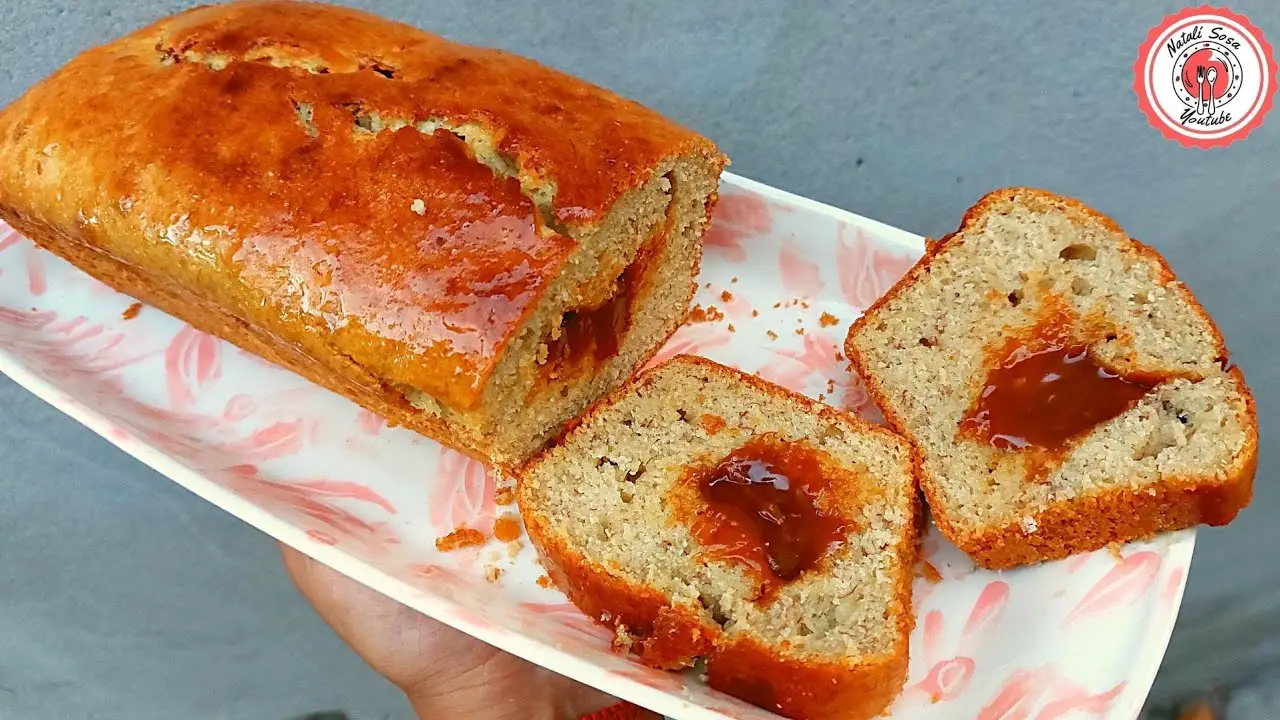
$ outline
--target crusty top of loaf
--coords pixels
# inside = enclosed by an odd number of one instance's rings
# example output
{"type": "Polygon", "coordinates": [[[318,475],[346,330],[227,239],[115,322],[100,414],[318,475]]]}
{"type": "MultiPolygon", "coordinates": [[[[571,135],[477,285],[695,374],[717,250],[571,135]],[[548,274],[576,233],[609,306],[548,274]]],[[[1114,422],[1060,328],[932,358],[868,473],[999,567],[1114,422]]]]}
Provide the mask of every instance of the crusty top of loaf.
{"type": "Polygon", "coordinates": [[[0,216],[89,245],[118,259],[204,292],[252,323],[268,312],[300,325],[303,332],[330,334],[338,350],[388,381],[423,390],[452,407],[473,407],[507,342],[584,233],[600,221],[620,195],[642,183],[663,159],[692,152],[722,162],[712,143],[627,99],[515,55],[457,44],[407,26],[343,7],[271,0],[195,8],[77,57],[0,114],[0,216]]]}

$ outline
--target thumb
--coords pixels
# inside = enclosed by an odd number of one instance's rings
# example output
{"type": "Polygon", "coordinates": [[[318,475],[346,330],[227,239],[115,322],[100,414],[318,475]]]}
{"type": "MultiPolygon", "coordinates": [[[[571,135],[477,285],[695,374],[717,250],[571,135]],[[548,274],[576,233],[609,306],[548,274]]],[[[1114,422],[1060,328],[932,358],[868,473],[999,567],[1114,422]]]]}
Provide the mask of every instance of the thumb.
{"type": "Polygon", "coordinates": [[[282,560],[288,575],[324,621],[368,664],[404,692],[421,718],[450,718],[454,720],[572,720],[618,702],[610,696],[501,651],[430,618],[355,581],[281,543],[282,560]]]}

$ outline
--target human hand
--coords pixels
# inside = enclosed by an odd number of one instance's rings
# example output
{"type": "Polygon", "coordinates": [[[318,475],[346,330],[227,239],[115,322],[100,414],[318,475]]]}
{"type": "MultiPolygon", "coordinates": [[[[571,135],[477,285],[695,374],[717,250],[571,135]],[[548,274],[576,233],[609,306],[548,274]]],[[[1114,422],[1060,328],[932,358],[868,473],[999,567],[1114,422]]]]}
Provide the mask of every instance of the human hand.
{"type": "Polygon", "coordinates": [[[463,720],[574,720],[619,702],[612,697],[506,653],[451,628],[358,583],[282,544],[281,549],[285,569],[299,590],[336,634],[373,668],[404,692],[421,720],[444,718],[463,720]]]}

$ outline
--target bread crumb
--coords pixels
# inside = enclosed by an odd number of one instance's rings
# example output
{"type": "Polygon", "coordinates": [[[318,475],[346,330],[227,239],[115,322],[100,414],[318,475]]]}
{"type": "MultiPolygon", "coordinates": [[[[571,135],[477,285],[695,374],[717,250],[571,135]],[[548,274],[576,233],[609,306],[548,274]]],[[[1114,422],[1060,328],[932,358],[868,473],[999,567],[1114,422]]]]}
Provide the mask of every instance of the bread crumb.
{"type": "Polygon", "coordinates": [[[844,361],[845,359],[842,353],[838,351],[834,353],[834,356],[836,361],[844,361]]]}
{"type": "Polygon", "coordinates": [[[711,282],[707,282],[705,285],[705,289],[710,289],[712,285],[712,283],[711,282]]]}
{"type": "MultiPolygon", "coordinates": [[[[626,654],[630,652],[634,640],[624,624],[620,624],[615,627],[614,637],[611,643],[612,649],[621,654],[626,654]]],[[[601,613],[600,622],[607,624],[611,618],[607,613],[601,613]]]]}
{"type": "Polygon", "coordinates": [[[1107,545],[1107,548],[1110,554],[1117,560],[1124,560],[1124,556],[1122,552],[1123,544],[1119,542],[1112,542],[1107,545]]]}
{"type": "Polygon", "coordinates": [[[732,301],[734,298],[733,294],[726,290],[720,294],[722,302],[728,303],[732,301]]]}
{"type": "Polygon", "coordinates": [[[514,503],[515,499],[515,488],[510,486],[504,486],[496,489],[494,499],[496,505],[501,506],[508,506],[514,503]]]}
{"type": "Polygon", "coordinates": [[[836,380],[829,378],[827,382],[827,394],[833,394],[835,390],[836,380]]]}
{"type": "Polygon", "coordinates": [[[802,327],[798,327],[800,328],[796,328],[795,333],[797,335],[801,335],[801,336],[805,334],[805,329],[802,327]]]}
{"type": "Polygon", "coordinates": [[[552,581],[549,576],[545,575],[541,575],[535,581],[538,586],[544,588],[549,588],[553,586],[552,581]]]}
{"type": "Polygon", "coordinates": [[[768,330],[766,334],[772,340],[776,341],[778,337],[777,333],[772,330],[768,330]]]}
{"type": "Polygon", "coordinates": [[[130,320],[136,317],[139,313],[142,307],[142,302],[134,302],[123,311],[121,317],[125,320],[130,320]]]}
{"type": "Polygon", "coordinates": [[[820,392],[817,398],[818,402],[822,403],[826,401],[826,394],[820,392]]]}
{"type": "Polygon", "coordinates": [[[754,309],[752,311],[752,317],[755,318],[759,317],[759,313],[758,310],[754,309]]]}
{"type": "Polygon", "coordinates": [[[729,323],[728,326],[728,331],[732,333],[736,332],[736,330],[735,326],[731,323],[729,323]]]}
{"type": "Polygon", "coordinates": [[[738,282],[738,277],[734,275],[731,279],[731,284],[734,284],[738,282]]]}
{"type": "Polygon", "coordinates": [[[508,559],[514,560],[519,554],[524,544],[518,539],[507,543],[507,555],[508,559]]]}
{"type": "Polygon", "coordinates": [[[497,582],[502,573],[502,569],[494,565],[486,565],[484,569],[486,581],[492,584],[497,582]]]}
{"type": "Polygon", "coordinates": [[[415,198],[411,204],[411,211],[420,216],[424,215],[426,209],[425,202],[420,198],[415,198]]]}
{"type": "Polygon", "coordinates": [[[727,425],[726,421],[721,417],[715,414],[705,413],[700,416],[699,421],[705,431],[711,435],[715,435],[727,425]]]}
{"type": "Polygon", "coordinates": [[[725,316],[714,306],[709,306],[705,309],[700,305],[695,305],[688,315],[687,321],[693,323],[712,322],[721,320],[725,316]]]}
{"type": "Polygon", "coordinates": [[[504,514],[496,519],[494,523],[493,534],[496,539],[502,542],[509,542],[518,539],[521,535],[521,527],[520,522],[517,516],[513,514],[504,514]]]}
{"type": "Polygon", "coordinates": [[[780,308],[782,304],[781,302],[778,302],[773,305],[774,310],[780,308]]]}
{"type": "Polygon", "coordinates": [[[482,546],[488,541],[486,535],[481,531],[465,527],[459,527],[448,534],[435,540],[435,547],[442,552],[449,552],[464,548],[482,546]]]}
{"type": "Polygon", "coordinates": [[[802,308],[802,309],[806,309],[806,310],[810,308],[809,302],[801,300],[799,303],[802,308]]]}
{"type": "Polygon", "coordinates": [[[921,568],[923,577],[931,584],[936,584],[942,581],[943,577],[935,566],[930,561],[924,561],[921,568]]]}
{"type": "Polygon", "coordinates": [[[821,327],[831,327],[839,324],[840,320],[835,316],[824,311],[820,316],[819,323],[821,327]]]}

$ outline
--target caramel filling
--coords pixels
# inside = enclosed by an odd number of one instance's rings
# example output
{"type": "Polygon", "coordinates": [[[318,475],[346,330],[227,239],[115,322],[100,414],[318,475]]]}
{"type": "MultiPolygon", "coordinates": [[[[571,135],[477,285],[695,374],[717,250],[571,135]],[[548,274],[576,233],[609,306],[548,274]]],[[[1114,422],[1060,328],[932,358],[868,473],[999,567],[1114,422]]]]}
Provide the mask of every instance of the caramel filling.
{"type": "Polygon", "coordinates": [[[717,463],[688,469],[680,484],[683,495],[674,504],[702,549],[701,557],[736,564],[758,583],[759,600],[767,600],[779,589],[814,568],[843,543],[856,524],[840,513],[838,494],[847,502],[860,484],[859,479],[823,460],[825,454],[803,443],[787,441],[774,434],[765,434],[751,439],[717,463]]]}
{"type": "MultiPolygon", "coordinates": [[[[633,305],[648,274],[649,259],[642,248],[639,257],[626,268],[613,284],[615,289],[597,306],[568,311],[562,316],[559,335],[546,343],[547,355],[541,372],[545,381],[566,380],[591,371],[617,355],[630,328],[633,305]]],[[[665,244],[665,235],[660,244],[665,244]]]]}
{"type": "Polygon", "coordinates": [[[1087,329],[1077,328],[1068,314],[1059,310],[1044,317],[1027,333],[1009,338],[995,353],[982,389],[974,405],[960,423],[960,433],[982,440],[999,451],[1028,453],[1038,459],[1039,474],[1044,474],[1076,441],[1095,428],[1132,409],[1158,382],[1123,376],[1100,364],[1090,350],[1092,343],[1080,337],[1091,334],[1087,329]]]}
{"type": "Polygon", "coordinates": [[[1056,343],[1037,351],[1018,345],[989,373],[974,411],[961,424],[962,429],[980,434],[988,439],[991,445],[1002,450],[1022,450],[1033,447],[1060,451],[1073,439],[1129,410],[1150,389],[1151,385],[1127,379],[1110,371],[1095,361],[1084,343],[1056,343]]]}
{"type": "Polygon", "coordinates": [[[566,311],[561,319],[558,335],[554,335],[545,343],[546,356],[540,370],[538,385],[543,386],[593,374],[605,363],[619,353],[631,328],[636,302],[652,283],[658,262],[668,242],[674,219],[674,177],[667,176],[671,184],[671,200],[666,217],[637,251],[635,257],[609,285],[611,289],[600,302],[566,311]]]}

